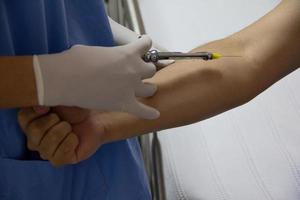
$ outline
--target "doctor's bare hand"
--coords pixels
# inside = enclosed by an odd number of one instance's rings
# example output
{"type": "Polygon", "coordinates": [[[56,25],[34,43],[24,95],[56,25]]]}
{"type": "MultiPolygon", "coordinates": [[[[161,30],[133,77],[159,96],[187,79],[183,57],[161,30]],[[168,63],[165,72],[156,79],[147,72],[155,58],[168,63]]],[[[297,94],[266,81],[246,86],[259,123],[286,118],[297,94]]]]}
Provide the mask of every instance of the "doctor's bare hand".
{"type": "Polygon", "coordinates": [[[95,122],[92,119],[93,112],[88,110],[74,107],[55,107],[50,110],[46,108],[38,109],[29,108],[21,109],[18,116],[20,124],[27,137],[27,145],[30,150],[38,151],[42,159],[50,161],[53,166],[60,166],[68,164],[74,164],[86,159],[93,155],[102,144],[105,143],[105,130],[100,121],[95,122]]]}

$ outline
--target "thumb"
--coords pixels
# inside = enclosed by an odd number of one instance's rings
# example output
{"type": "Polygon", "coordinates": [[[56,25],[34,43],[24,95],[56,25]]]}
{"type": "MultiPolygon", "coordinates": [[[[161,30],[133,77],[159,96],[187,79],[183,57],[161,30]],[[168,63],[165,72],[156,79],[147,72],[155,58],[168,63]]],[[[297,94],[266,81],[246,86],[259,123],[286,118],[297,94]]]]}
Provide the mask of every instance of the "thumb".
{"type": "Polygon", "coordinates": [[[160,114],[161,113],[157,110],[153,108],[135,100],[130,104],[122,109],[125,112],[127,112],[141,118],[146,119],[152,120],[150,119],[155,119],[159,118],[160,114]]]}
{"type": "Polygon", "coordinates": [[[152,41],[150,37],[146,35],[143,36],[139,39],[138,40],[127,45],[127,46],[130,50],[135,52],[141,55],[142,56],[150,50],[152,46],[152,41]]]}
{"type": "Polygon", "coordinates": [[[41,106],[37,106],[33,107],[33,109],[36,113],[41,114],[45,114],[49,112],[50,108],[49,107],[41,106]]]}
{"type": "Polygon", "coordinates": [[[158,71],[176,62],[174,61],[176,60],[160,60],[156,63],[155,64],[156,66],[158,71]]]}

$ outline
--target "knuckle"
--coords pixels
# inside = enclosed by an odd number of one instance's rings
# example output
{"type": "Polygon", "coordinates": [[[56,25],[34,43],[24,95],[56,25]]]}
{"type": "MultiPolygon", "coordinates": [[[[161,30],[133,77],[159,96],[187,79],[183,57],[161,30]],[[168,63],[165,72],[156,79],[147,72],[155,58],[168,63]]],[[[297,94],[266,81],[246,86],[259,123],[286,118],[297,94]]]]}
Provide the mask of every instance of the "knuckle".
{"type": "Polygon", "coordinates": [[[63,149],[63,153],[65,154],[69,154],[73,152],[74,150],[73,146],[71,145],[64,145],[63,149]]]}
{"type": "Polygon", "coordinates": [[[52,144],[57,143],[55,142],[59,141],[59,136],[56,134],[53,134],[49,135],[49,141],[48,142],[52,144]]]}
{"type": "Polygon", "coordinates": [[[57,114],[52,113],[48,115],[47,118],[43,118],[43,120],[35,121],[31,122],[28,127],[27,130],[28,133],[32,135],[36,135],[40,134],[44,132],[47,125],[47,123],[55,123],[59,121],[59,118],[57,114]]]}
{"type": "Polygon", "coordinates": [[[71,132],[72,128],[70,124],[71,123],[65,122],[67,121],[62,121],[60,124],[61,128],[65,131],[67,132],[71,132]]]}
{"type": "Polygon", "coordinates": [[[79,142],[77,136],[74,134],[70,134],[63,145],[63,150],[62,148],[63,153],[67,154],[68,153],[73,153],[75,149],[79,142]]]}
{"type": "Polygon", "coordinates": [[[59,121],[59,118],[57,114],[53,113],[51,113],[51,115],[50,113],[48,117],[51,122],[55,122],[59,121]]]}
{"type": "Polygon", "coordinates": [[[28,126],[27,131],[27,132],[29,136],[31,138],[30,136],[36,135],[37,134],[41,131],[40,124],[36,122],[33,122],[28,126]]]}
{"type": "Polygon", "coordinates": [[[65,136],[66,135],[71,132],[72,128],[70,124],[67,122],[60,122],[58,125],[48,132],[47,137],[47,142],[53,144],[51,145],[55,145],[62,140],[65,136]]]}
{"type": "Polygon", "coordinates": [[[75,149],[78,143],[78,139],[76,135],[72,133],[73,134],[68,135],[68,136],[65,140],[61,145],[58,150],[57,150],[53,159],[51,159],[51,164],[57,167],[59,167],[68,164],[73,164],[77,161],[74,159],[75,153],[75,149]]]}

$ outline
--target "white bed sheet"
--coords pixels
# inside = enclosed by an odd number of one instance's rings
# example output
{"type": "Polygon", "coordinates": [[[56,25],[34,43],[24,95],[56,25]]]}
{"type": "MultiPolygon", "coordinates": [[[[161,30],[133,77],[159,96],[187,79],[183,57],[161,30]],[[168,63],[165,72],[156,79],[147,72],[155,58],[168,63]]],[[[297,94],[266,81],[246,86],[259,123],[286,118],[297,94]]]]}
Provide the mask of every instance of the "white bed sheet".
{"type": "MultiPolygon", "coordinates": [[[[300,200],[300,71],[298,70],[273,86],[248,104],[208,120],[184,127],[162,131],[159,136],[162,146],[167,196],[169,200],[184,199],[219,200],[219,199],[238,200],[300,200]]],[[[186,51],[200,44],[224,37],[250,24],[265,14],[278,4],[279,0],[140,0],[141,9],[147,31],[155,41],[172,50],[186,51]]]]}

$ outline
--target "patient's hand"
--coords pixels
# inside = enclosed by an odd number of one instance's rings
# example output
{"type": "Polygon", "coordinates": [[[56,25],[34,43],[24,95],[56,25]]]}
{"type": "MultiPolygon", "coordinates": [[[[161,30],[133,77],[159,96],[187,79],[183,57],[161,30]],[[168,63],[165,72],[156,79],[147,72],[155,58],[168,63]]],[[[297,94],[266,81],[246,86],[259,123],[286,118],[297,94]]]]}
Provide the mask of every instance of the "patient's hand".
{"type": "Polygon", "coordinates": [[[26,108],[19,111],[19,121],[22,128],[26,134],[28,147],[31,150],[38,151],[43,159],[48,160],[55,166],[59,166],[67,164],[74,164],[86,159],[96,152],[99,147],[105,142],[104,136],[105,134],[104,127],[99,120],[95,121],[92,117],[93,113],[85,109],[65,107],[54,107],[50,113],[48,110],[35,110],[31,108],[26,108]]]}

